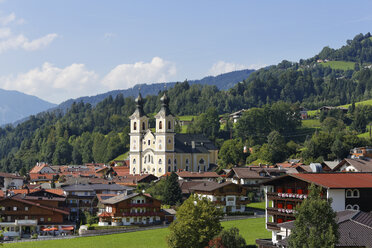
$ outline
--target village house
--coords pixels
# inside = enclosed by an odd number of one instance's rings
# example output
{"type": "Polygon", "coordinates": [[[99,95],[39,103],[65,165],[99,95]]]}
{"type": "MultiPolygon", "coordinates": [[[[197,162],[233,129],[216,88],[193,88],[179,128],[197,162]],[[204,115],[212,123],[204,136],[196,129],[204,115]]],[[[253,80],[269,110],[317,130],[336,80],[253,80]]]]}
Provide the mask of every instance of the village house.
{"type": "Polygon", "coordinates": [[[206,180],[215,181],[221,176],[214,172],[195,172],[183,171],[179,171],[175,173],[177,174],[179,180],[191,181],[194,180],[206,180]]]}
{"type": "Polygon", "coordinates": [[[8,189],[17,189],[22,188],[22,187],[24,183],[24,179],[23,177],[16,174],[0,172],[0,189],[4,191],[8,189]]]}
{"type": "Polygon", "coordinates": [[[266,228],[272,232],[272,244],[276,245],[278,241],[283,238],[278,224],[294,220],[295,209],[303,200],[307,198],[308,190],[311,184],[322,187],[322,194],[324,198],[333,198],[332,207],[334,211],[357,210],[368,212],[372,211],[372,180],[372,174],[366,173],[305,173],[301,174],[290,174],[272,179],[264,183],[266,195],[266,228]],[[272,202],[271,206],[268,202],[272,202]]]}
{"type": "Polygon", "coordinates": [[[76,227],[68,221],[69,210],[65,206],[65,196],[64,196],[43,190],[34,190],[36,191],[20,194],[16,194],[12,191],[4,192],[3,198],[0,198],[0,216],[3,222],[0,222],[0,226],[3,231],[4,236],[8,236],[12,237],[17,236],[23,237],[24,236],[28,237],[33,233],[46,233],[50,231],[62,233],[63,232],[70,232],[76,227]]]}
{"type": "MultiPolygon", "coordinates": [[[[355,210],[345,210],[337,212],[336,221],[338,225],[338,231],[340,237],[335,247],[341,248],[358,247],[372,247],[372,217],[371,213],[364,212],[355,210]]],[[[271,245],[268,241],[266,246],[260,244],[260,248],[267,247],[281,247],[283,248],[288,247],[288,238],[291,234],[291,232],[294,228],[294,221],[282,223],[277,225],[280,227],[280,235],[282,236],[282,240],[279,240],[276,245],[271,245]]],[[[265,240],[258,240],[258,242],[265,243],[265,240]]]]}
{"type": "Polygon", "coordinates": [[[69,185],[62,188],[66,197],[66,205],[70,210],[70,221],[79,221],[79,216],[80,212],[88,211],[92,214],[97,213],[97,207],[95,202],[94,204],[94,200],[97,194],[116,194],[114,195],[123,194],[130,194],[133,188],[117,184],[72,184],[74,185],[69,185]]]}
{"type": "Polygon", "coordinates": [[[129,195],[123,194],[111,197],[107,196],[104,197],[100,196],[100,205],[104,210],[99,215],[99,225],[103,226],[110,225],[114,226],[129,225],[145,225],[160,224],[164,219],[164,213],[161,209],[161,202],[147,194],[138,193],[134,193],[129,195]]]}
{"type": "Polygon", "coordinates": [[[332,171],[337,172],[372,172],[372,159],[371,159],[367,157],[362,157],[364,158],[348,158],[343,160],[336,165],[332,170],[332,171]]]}
{"type": "Polygon", "coordinates": [[[206,181],[198,184],[190,188],[193,193],[198,196],[207,198],[217,205],[216,206],[222,209],[224,213],[245,212],[245,207],[249,202],[247,195],[247,189],[240,185],[235,184],[231,182],[222,182],[220,183],[212,181],[206,181]]]}

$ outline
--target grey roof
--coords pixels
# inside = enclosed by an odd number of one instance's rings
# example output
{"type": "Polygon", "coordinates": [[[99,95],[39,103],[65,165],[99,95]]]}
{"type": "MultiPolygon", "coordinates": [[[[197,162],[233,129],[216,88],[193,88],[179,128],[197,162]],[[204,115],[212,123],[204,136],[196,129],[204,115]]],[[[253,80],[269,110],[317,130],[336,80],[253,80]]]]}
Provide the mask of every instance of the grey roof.
{"type": "Polygon", "coordinates": [[[220,183],[212,181],[207,181],[209,182],[204,182],[196,185],[190,188],[191,191],[213,191],[220,188],[235,183],[230,182],[226,182],[220,183]]]}
{"type": "MultiPolygon", "coordinates": [[[[337,246],[346,247],[350,247],[354,246],[361,247],[372,247],[372,214],[360,211],[352,210],[346,210],[337,212],[337,222],[339,226],[338,229],[340,236],[337,246]]],[[[294,227],[294,221],[278,224],[279,228],[280,227],[291,229],[295,228],[294,227]]],[[[288,239],[285,239],[280,242],[281,245],[287,246],[288,242],[287,243],[288,239]]]]}
{"type": "Polygon", "coordinates": [[[339,165],[333,168],[336,170],[342,165],[346,163],[347,163],[355,167],[358,172],[372,172],[372,160],[370,159],[364,158],[366,159],[345,159],[338,164],[339,165]]]}
{"type": "Polygon", "coordinates": [[[120,194],[116,196],[112,197],[102,201],[103,204],[115,204],[122,201],[132,198],[141,194],[138,193],[134,193],[129,195],[124,194],[120,194]]]}
{"type": "Polygon", "coordinates": [[[64,186],[62,187],[64,191],[87,191],[106,190],[112,190],[116,191],[125,190],[131,190],[134,188],[117,184],[73,184],[71,185],[64,186]]]}
{"type": "Polygon", "coordinates": [[[177,133],[175,136],[175,152],[180,153],[209,153],[209,150],[218,150],[216,146],[208,139],[204,136],[200,134],[181,134],[177,133]],[[195,149],[192,149],[192,142],[195,142],[195,149]]]}
{"type": "Polygon", "coordinates": [[[322,162],[326,165],[332,170],[341,162],[339,161],[324,161],[322,162]]]}

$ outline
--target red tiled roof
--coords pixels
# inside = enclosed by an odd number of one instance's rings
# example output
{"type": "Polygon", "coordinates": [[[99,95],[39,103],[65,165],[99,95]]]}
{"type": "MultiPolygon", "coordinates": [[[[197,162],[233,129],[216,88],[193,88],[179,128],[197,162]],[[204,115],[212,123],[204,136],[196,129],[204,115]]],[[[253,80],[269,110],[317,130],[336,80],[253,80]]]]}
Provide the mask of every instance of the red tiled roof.
{"type": "Polygon", "coordinates": [[[117,167],[112,167],[115,172],[116,172],[117,176],[126,176],[130,174],[130,170],[129,167],[123,166],[115,166],[117,167]]]}
{"type": "Polygon", "coordinates": [[[215,172],[195,172],[183,171],[179,171],[181,172],[176,172],[176,173],[179,177],[186,178],[217,178],[220,176],[215,172]]]}
{"type": "MultiPolygon", "coordinates": [[[[29,193],[33,193],[38,191],[45,190],[47,192],[59,195],[64,196],[64,191],[61,189],[29,189],[29,193]]],[[[12,189],[14,190],[9,190],[15,193],[16,194],[27,194],[28,192],[28,190],[26,189],[12,189]]]]}
{"type": "Polygon", "coordinates": [[[301,174],[296,174],[290,175],[296,178],[328,188],[372,188],[372,174],[364,173],[305,173],[301,174]]]}
{"type": "Polygon", "coordinates": [[[54,178],[52,177],[58,174],[52,173],[53,174],[47,173],[40,174],[38,173],[30,173],[29,175],[31,180],[51,180],[54,178]]]}
{"type": "Polygon", "coordinates": [[[45,163],[44,163],[39,163],[33,167],[29,173],[38,173],[45,167],[49,165],[45,163]]]}

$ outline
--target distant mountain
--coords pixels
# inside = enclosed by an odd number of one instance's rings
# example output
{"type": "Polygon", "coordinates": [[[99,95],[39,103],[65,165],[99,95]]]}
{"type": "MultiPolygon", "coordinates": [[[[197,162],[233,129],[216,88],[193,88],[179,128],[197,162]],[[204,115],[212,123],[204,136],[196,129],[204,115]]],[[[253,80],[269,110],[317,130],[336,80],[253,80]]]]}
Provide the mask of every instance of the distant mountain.
{"type": "Polygon", "coordinates": [[[29,95],[16,91],[12,91],[8,90],[0,89],[0,126],[8,123],[12,123],[23,118],[30,116],[54,107],[57,105],[43,100],[35,96],[29,95]]]}
{"type": "MultiPolygon", "coordinates": [[[[166,85],[167,88],[172,88],[177,82],[170,82],[165,84],[163,83],[145,84],[138,84],[131,88],[124,90],[115,90],[94,96],[90,96],[82,97],[75,99],[70,99],[60,104],[56,108],[63,110],[65,110],[70,107],[73,102],[80,102],[89,103],[94,106],[109,96],[115,97],[119,94],[123,94],[124,97],[137,97],[139,90],[144,97],[148,95],[157,95],[159,91],[164,90],[164,86],[166,85]]],[[[222,74],[217,76],[209,76],[199,80],[192,80],[188,81],[189,84],[214,85],[220,90],[226,90],[232,88],[236,84],[246,79],[254,70],[245,69],[222,74]]]]}

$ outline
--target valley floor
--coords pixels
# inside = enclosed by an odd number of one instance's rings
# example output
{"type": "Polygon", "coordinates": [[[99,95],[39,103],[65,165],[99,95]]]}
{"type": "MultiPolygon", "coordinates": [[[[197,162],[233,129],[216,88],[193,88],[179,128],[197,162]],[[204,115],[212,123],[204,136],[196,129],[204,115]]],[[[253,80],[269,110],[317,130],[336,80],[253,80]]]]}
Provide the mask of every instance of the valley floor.
{"type": "MultiPolygon", "coordinates": [[[[104,248],[120,248],[124,247],[128,248],[132,247],[141,248],[166,248],[167,246],[165,238],[169,232],[169,228],[159,229],[119,234],[99,236],[89,237],[85,237],[70,239],[57,240],[41,241],[4,244],[4,247],[9,248],[16,248],[20,247],[25,248],[47,248],[51,247],[56,248],[91,248],[95,247],[104,248]]],[[[240,231],[240,232],[246,240],[247,244],[255,244],[255,240],[258,238],[271,238],[271,233],[265,229],[265,218],[250,218],[246,219],[222,222],[222,226],[225,228],[237,227],[240,231]]]]}

